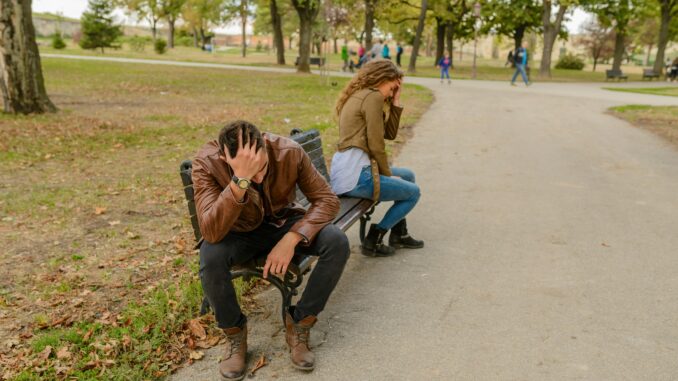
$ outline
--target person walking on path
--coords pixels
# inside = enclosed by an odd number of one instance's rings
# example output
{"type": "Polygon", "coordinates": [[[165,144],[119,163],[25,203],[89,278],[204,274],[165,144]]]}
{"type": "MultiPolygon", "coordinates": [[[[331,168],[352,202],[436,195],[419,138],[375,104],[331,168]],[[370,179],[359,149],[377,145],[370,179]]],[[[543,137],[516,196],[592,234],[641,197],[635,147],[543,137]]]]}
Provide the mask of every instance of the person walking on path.
{"type": "Polygon", "coordinates": [[[388,256],[395,253],[395,248],[423,248],[424,242],[413,238],[408,233],[405,217],[414,208],[420,197],[420,190],[415,181],[415,175],[411,170],[404,168],[391,168],[388,163],[385,147],[385,139],[393,140],[397,137],[402,109],[400,98],[402,86],[403,73],[391,60],[375,60],[366,64],[342,91],[336,105],[336,111],[339,118],[339,135],[338,152],[333,156],[331,168],[331,182],[333,191],[339,195],[383,201],[395,201],[378,224],[372,224],[361,246],[362,254],[368,256],[388,256]],[[390,229],[388,245],[383,243],[383,238],[390,229]]]}
{"type": "Polygon", "coordinates": [[[396,54],[396,62],[398,67],[401,67],[401,57],[403,53],[403,48],[400,42],[397,43],[396,54]]]}
{"type": "Polygon", "coordinates": [[[524,42],[522,46],[518,49],[516,51],[513,57],[516,69],[512,78],[511,82],[511,86],[516,86],[515,81],[519,73],[524,81],[527,87],[530,83],[527,76],[526,69],[528,58],[528,53],[526,48],[527,44],[524,42]]]}
{"type": "Polygon", "coordinates": [[[369,53],[368,52],[369,58],[368,60],[375,59],[381,56],[382,52],[383,39],[379,39],[378,42],[373,45],[369,53]]]}
{"type": "Polygon", "coordinates": [[[445,79],[443,78],[447,78],[448,82],[448,84],[451,84],[451,79],[449,74],[449,70],[452,64],[452,62],[450,58],[449,53],[446,52],[442,58],[440,60],[437,65],[440,68],[441,72],[441,85],[445,79]]]}
{"type": "Polygon", "coordinates": [[[341,58],[343,62],[343,64],[342,71],[346,71],[349,67],[349,58],[348,45],[344,44],[341,49],[341,58]]]}
{"type": "Polygon", "coordinates": [[[339,280],[350,253],[349,243],[345,234],[332,223],[340,208],[340,202],[324,178],[315,169],[309,157],[301,146],[290,139],[266,133],[262,134],[255,125],[244,121],[236,121],[224,126],[216,140],[205,144],[199,151],[193,163],[192,173],[198,222],[204,239],[200,245],[200,263],[199,272],[204,293],[226,338],[224,354],[219,364],[219,370],[223,380],[240,380],[245,376],[247,348],[247,320],[238,303],[230,274],[231,268],[255,257],[266,256],[263,277],[284,275],[295,251],[320,256],[298,303],[285,312],[286,339],[290,352],[290,358],[295,368],[309,371],[314,368],[314,355],[308,347],[309,333],[339,280]],[[312,204],[307,211],[289,203],[297,186],[312,204]]]}
{"type": "Polygon", "coordinates": [[[384,43],[383,45],[382,52],[381,54],[383,59],[386,59],[391,60],[390,53],[390,49],[387,43],[384,43]]]}
{"type": "Polygon", "coordinates": [[[358,59],[360,60],[366,54],[365,49],[362,43],[359,45],[358,52],[358,59]]]}

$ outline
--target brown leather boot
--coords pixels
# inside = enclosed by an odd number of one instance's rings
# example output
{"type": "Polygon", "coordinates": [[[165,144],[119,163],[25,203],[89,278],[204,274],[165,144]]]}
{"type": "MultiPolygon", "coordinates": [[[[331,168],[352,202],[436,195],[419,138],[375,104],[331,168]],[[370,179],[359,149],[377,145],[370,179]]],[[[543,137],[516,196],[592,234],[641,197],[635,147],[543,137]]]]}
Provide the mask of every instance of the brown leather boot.
{"type": "Polygon", "coordinates": [[[226,335],[227,341],[224,350],[222,358],[219,364],[219,370],[223,380],[234,381],[242,380],[245,376],[246,366],[247,342],[247,328],[246,324],[241,327],[236,327],[228,328],[223,330],[226,335]]]}
{"type": "Polygon", "coordinates": [[[314,369],[314,353],[310,350],[308,342],[310,335],[310,330],[318,319],[314,316],[310,315],[299,322],[295,322],[288,311],[285,318],[286,334],[286,339],[290,352],[290,358],[295,368],[302,370],[310,371],[314,369]]]}

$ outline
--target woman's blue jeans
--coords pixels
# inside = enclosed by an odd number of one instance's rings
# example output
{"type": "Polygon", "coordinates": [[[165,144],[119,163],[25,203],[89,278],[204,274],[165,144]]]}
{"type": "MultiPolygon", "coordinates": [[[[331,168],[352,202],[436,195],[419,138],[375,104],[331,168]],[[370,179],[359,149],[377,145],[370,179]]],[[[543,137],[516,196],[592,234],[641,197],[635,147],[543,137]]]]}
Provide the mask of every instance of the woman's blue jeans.
{"type": "MultiPolygon", "coordinates": [[[[380,175],[380,192],[379,201],[394,201],[394,204],[391,206],[377,226],[383,230],[389,230],[399,222],[414,208],[420,197],[420,189],[415,183],[415,175],[411,170],[404,168],[392,168],[391,169],[393,177],[380,175]]],[[[370,166],[365,166],[362,170],[356,187],[343,195],[358,198],[372,199],[374,186],[370,166]]]]}

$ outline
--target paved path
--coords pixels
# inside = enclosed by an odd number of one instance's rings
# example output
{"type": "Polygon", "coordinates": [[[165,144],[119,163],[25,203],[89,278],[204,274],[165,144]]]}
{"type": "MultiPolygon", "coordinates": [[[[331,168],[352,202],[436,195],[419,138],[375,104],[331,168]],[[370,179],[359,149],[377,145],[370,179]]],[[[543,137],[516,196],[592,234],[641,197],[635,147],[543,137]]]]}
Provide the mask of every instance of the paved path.
{"type": "MultiPolygon", "coordinates": [[[[427,242],[424,250],[402,251],[392,258],[373,259],[354,254],[338,287],[312,336],[318,359],[317,369],[309,375],[293,370],[288,363],[279,324],[276,292],[261,294],[261,310],[251,314],[250,366],[263,353],[271,363],[258,372],[256,379],[309,380],[677,380],[678,371],[678,150],[655,136],[604,113],[609,106],[620,104],[678,104],[677,98],[610,92],[589,84],[536,84],[530,88],[510,88],[507,83],[458,81],[449,87],[428,79],[410,79],[435,89],[436,102],[416,127],[415,133],[396,161],[415,170],[424,195],[409,220],[412,232],[427,242]]],[[[208,352],[205,360],[179,372],[172,380],[217,380],[218,347],[208,352]]],[[[353,243],[358,241],[355,227],[349,234],[353,243]]]]}

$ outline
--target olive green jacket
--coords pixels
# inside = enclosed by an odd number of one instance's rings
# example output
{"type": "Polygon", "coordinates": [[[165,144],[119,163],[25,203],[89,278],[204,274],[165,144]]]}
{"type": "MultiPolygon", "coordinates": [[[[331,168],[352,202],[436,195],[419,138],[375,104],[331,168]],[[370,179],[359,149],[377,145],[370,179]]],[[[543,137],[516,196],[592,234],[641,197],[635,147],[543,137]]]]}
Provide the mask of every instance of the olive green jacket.
{"type": "Polygon", "coordinates": [[[339,139],[338,148],[340,152],[353,147],[361,149],[368,154],[372,162],[376,162],[379,174],[386,176],[392,176],[385,149],[385,139],[392,140],[396,138],[403,108],[391,105],[386,107],[384,98],[380,92],[374,89],[364,89],[358,91],[349,98],[344,105],[339,116],[339,139]]]}

